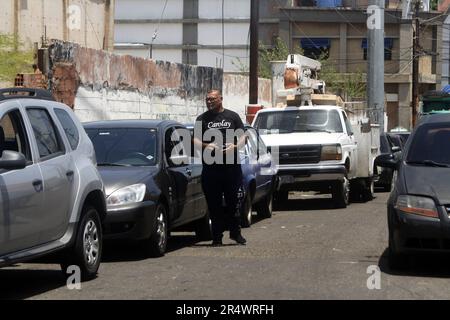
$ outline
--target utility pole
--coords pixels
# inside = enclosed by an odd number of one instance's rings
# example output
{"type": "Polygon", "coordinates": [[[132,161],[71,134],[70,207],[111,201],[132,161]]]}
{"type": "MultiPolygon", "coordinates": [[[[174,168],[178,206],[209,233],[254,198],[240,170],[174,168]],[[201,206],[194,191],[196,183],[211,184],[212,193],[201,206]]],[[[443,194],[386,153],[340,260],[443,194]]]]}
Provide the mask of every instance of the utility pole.
{"type": "Polygon", "coordinates": [[[367,33],[368,57],[367,88],[369,115],[371,122],[379,124],[382,132],[384,131],[384,116],[385,102],[384,79],[384,16],[385,0],[370,0],[367,12],[370,14],[367,24],[368,29],[367,33]]]}
{"type": "Polygon", "coordinates": [[[259,5],[258,0],[251,0],[251,10],[250,33],[250,64],[249,87],[249,104],[258,104],[258,34],[259,12],[259,5]]]}
{"type": "Polygon", "coordinates": [[[416,0],[414,6],[415,4],[415,29],[413,32],[413,51],[412,90],[412,127],[414,127],[416,123],[419,103],[419,55],[420,47],[419,40],[420,30],[419,17],[419,13],[421,2],[421,0],[416,0]]]}

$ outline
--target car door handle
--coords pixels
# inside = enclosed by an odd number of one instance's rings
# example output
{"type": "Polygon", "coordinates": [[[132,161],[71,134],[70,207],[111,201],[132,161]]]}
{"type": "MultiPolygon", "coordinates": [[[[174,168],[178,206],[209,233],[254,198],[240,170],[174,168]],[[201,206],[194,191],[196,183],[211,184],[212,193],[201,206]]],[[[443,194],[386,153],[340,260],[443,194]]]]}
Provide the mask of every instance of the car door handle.
{"type": "Polygon", "coordinates": [[[33,185],[36,192],[41,192],[43,188],[43,182],[44,181],[37,179],[33,181],[32,184],[33,185]]]}
{"type": "Polygon", "coordinates": [[[73,177],[74,173],[74,171],[68,171],[66,174],[66,176],[70,178],[73,177]]]}

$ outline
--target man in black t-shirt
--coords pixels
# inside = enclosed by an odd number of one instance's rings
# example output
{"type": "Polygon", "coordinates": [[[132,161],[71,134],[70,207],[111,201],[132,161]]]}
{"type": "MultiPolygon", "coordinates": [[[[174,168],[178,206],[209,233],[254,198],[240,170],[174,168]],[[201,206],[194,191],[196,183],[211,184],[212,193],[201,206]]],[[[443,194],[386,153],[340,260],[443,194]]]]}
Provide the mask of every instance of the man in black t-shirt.
{"type": "Polygon", "coordinates": [[[228,223],[230,233],[230,238],[243,246],[247,241],[241,236],[240,221],[240,201],[239,196],[242,192],[242,173],[238,151],[245,146],[245,140],[244,125],[238,114],[230,110],[224,109],[222,103],[223,99],[219,90],[209,90],[206,100],[208,110],[197,118],[194,131],[202,136],[194,136],[194,143],[202,149],[202,161],[203,165],[202,178],[202,186],[207,203],[212,223],[213,245],[221,245],[224,231],[228,223]],[[223,194],[225,199],[225,206],[221,203],[223,194]]]}

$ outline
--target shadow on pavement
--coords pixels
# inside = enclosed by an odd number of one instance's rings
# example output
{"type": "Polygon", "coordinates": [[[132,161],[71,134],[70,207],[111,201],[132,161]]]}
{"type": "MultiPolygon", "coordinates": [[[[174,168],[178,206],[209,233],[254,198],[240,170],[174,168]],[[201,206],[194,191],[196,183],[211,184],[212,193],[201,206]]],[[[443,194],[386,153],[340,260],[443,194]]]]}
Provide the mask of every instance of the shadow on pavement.
{"type": "Polygon", "coordinates": [[[308,210],[315,210],[334,209],[334,204],[332,199],[324,198],[319,198],[315,199],[291,199],[286,201],[282,203],[274,203],[274,210],[281,211],[285,211],[308,210]]]}
{"type": "Polygon", "coordinates": [[[62,287],[66,287],[66,279],[60,270],[44,270],[22,269],[16,269],[9,267],[6,269],[0,269],[0,299],[9,299],[13,300],[24,299],[31,297],[62,287]]]}
{"type": "Polygon", "coordinates": [[[386,248],[379,260],[378,265],[381,271],[387,274],[398,276],[421,277],[446,278],[450,278],[450,255],[448,254],[439,253],[415,255],[409,257],[408,265],[401,269],[392,270],[389,266],[389,258],[388,249],[386,248]]]}

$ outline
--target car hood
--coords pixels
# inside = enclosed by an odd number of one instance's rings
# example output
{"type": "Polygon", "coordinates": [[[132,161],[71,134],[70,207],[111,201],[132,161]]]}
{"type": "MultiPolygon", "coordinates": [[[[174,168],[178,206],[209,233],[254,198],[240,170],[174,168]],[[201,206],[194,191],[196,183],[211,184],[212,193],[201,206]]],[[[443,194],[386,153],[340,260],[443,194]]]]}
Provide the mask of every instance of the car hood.
{"type": "Polygon", "coordinates": [[[446,205],[450,204],[450,168],[415,166],[407,165],[403,167],[407,190],[406,190],[408,194],[414,194],[434,197],[442,205],[446,205]]]}
{"type": "Polygon", "coordinates": [[[105,189],[105,193],[107,197],[112,193],[117,190],[124,187],[138,183],[153,175],[157,171],[157,167],[124,167],[106,166],[97,167],[104,183],[105,189]]]}
{"type": "Polygon", "coordinates": [[[296,133],[276,134],[270,134],[260,135],[267,147],[268,146],[279,146],[304,145],[327,144],[336,144],[343,135],[343,133],[337,133],[315,132],[294,132],[296,133]]]}

